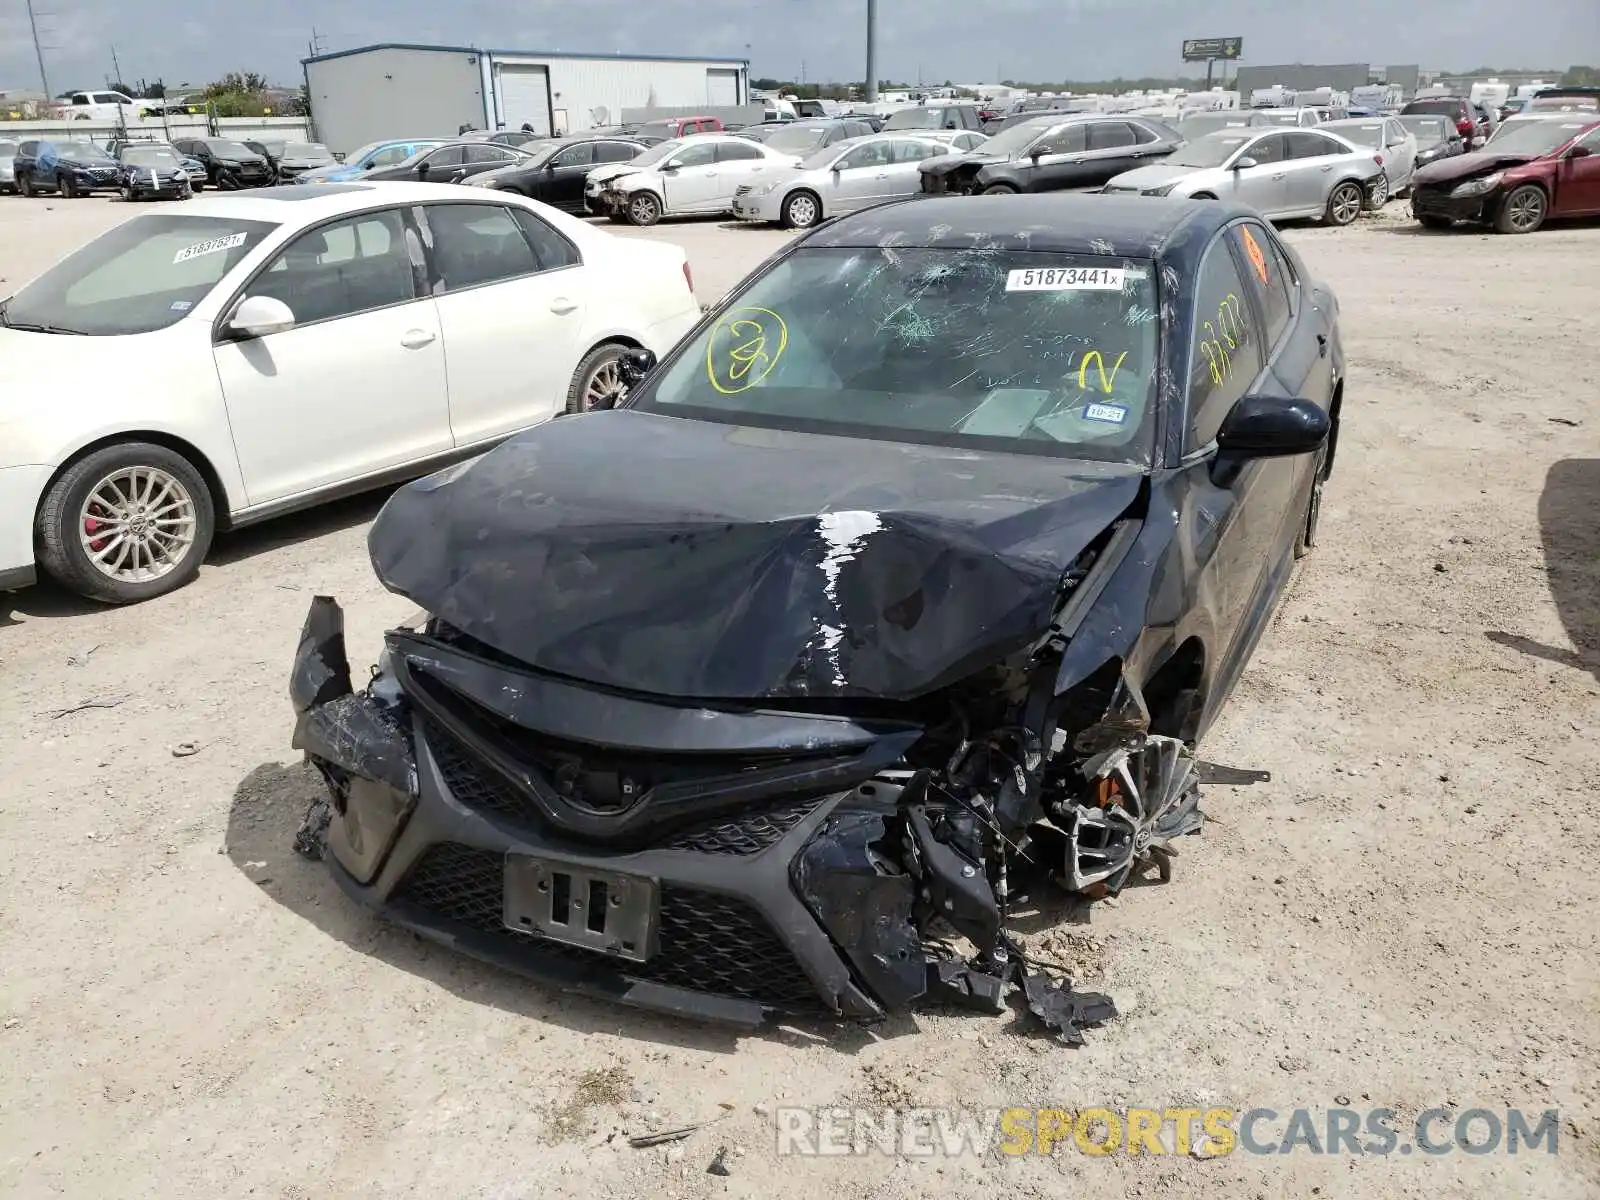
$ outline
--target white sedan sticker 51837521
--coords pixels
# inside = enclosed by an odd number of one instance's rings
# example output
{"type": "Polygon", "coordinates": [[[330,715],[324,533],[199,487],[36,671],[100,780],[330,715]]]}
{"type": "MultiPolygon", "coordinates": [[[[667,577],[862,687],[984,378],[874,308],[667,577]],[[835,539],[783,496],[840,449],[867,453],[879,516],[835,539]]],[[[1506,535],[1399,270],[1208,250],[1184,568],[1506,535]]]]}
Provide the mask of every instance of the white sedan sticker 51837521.
{"type": "Polygon", "coordinates": [[[247,235],[242,232],[205,241],[182,248],[174,256],[173,263],[178,264],[194,258],[239,247],[245,243],[247,235]]]}
{"type": "Polygon", "coordinates": [[[1006,291],[1045,291],[1088,290],[1121,291],[1124,285],[1125,271],[1121,268],[1091,267],[1063,267],[1051,268],[1020,269],[1008,271],[1006,291]]]}

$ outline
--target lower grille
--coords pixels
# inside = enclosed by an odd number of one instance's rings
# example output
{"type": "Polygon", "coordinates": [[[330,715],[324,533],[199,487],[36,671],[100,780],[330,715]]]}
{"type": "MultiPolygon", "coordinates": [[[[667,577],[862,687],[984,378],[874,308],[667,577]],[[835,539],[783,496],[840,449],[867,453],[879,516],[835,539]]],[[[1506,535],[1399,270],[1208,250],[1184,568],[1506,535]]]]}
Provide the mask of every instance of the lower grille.
{"type": "Polygon", "coordinates": [[[522,954],[606,968],[639,980],[755,1002],[788,1012],[816,1014],[827,1011],[811,981],[762,916],[738,898],[662,883],[660,898],[659,949],[647,964],[624,963],[599,952],[512,933],[503,926],[504,856],[499,852],[443,842],[430,848],[400,886],[396,898],[454,923],[497,937],[522,954]]]}

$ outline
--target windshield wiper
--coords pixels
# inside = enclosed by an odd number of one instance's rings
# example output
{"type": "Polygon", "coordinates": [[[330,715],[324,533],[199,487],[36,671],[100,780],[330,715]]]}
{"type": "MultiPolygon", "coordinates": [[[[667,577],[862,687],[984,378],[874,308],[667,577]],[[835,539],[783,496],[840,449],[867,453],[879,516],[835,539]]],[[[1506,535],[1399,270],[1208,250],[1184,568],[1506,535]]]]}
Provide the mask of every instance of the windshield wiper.
{"type": "Polygon", "coordinates": [[[12,319],[4,308],[0,308],[0,325],[12,330],[59,335],[66,335],[87,336],[86,331],[58,326],[45,323],[19,322],[12,319]]]}

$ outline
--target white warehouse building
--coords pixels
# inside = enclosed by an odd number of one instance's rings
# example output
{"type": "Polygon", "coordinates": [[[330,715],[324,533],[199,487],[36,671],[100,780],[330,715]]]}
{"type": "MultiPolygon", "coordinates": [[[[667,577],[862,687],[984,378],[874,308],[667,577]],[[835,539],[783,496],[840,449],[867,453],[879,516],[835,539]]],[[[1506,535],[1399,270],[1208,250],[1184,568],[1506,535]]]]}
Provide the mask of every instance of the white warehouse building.
{"type": "Polygon", "coordinates": [[[479,129],[519,129],[526,123],[541,133],[580,131],[622,121],[622,109],[726,107],[748,103],[747,60],[585,54],[402,44],[380,44],[310,57],[302,61],[317,139],[343,154],[369,142],[391,138],[455,136],[463,125],[479,129]]]}

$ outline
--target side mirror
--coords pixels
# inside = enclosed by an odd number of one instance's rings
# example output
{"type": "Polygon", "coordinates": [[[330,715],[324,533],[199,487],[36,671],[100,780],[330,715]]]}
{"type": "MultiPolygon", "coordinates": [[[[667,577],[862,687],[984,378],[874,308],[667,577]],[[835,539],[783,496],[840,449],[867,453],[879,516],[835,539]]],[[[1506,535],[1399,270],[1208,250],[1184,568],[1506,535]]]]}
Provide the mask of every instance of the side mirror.
{"type": "Polygon", "coordinates": [[[417,165],[416,172],[419,179],[427,177],[431,171],[431,165],[427,160],[417,165]]]}
{"type": "Polygon", "coordinates": [[[638,385],[657,364],[657,358],[654,352],[648,349],[629,349],[623,353],[618,362],[619,375],[623,384],[630,389],[638,385]]]}
{"type": "Polygon", "coordinates": [[[225,328],[230,336],[240,339],[253,339],[288,330],[295,325],[295,317],[291,309],[283,302],[273,297],[259,296],[248,296],[240,303],[225,328]]]}
{"type": "Polygon", "coordinates": [[[1580,158],[1590,156],[1593,152],[1588,146],[1578,145],[1573,147],[1568,153],[1567,158],[1580,158]]]}
{"type": "Polygon", "coordinates": [[[335,161],[341,164],[345,162],[346,156],[344,152],[336,152],[332,155],[335,161]]]}
{"type": "Polygon", "coordinates": [[[1321,447],[1329,436],[1331,425],[1328,413],[1310,400],[1253,395],[1246,395],[1236,402],[1224,419],[1217,435],[1218,454],[1210,470],[1213,482],[1222,487],[1230,486],[1244,464],[1252,459],[1293,456],[1312,453],[1321,447]]]}
{"type": "Polygon", "coordinates": [[[1244,170],[1253,168],[1261,164],[1255,158],[1248,156],[1242,156],[1233,163],[1233,170],[1244,170]]]}

